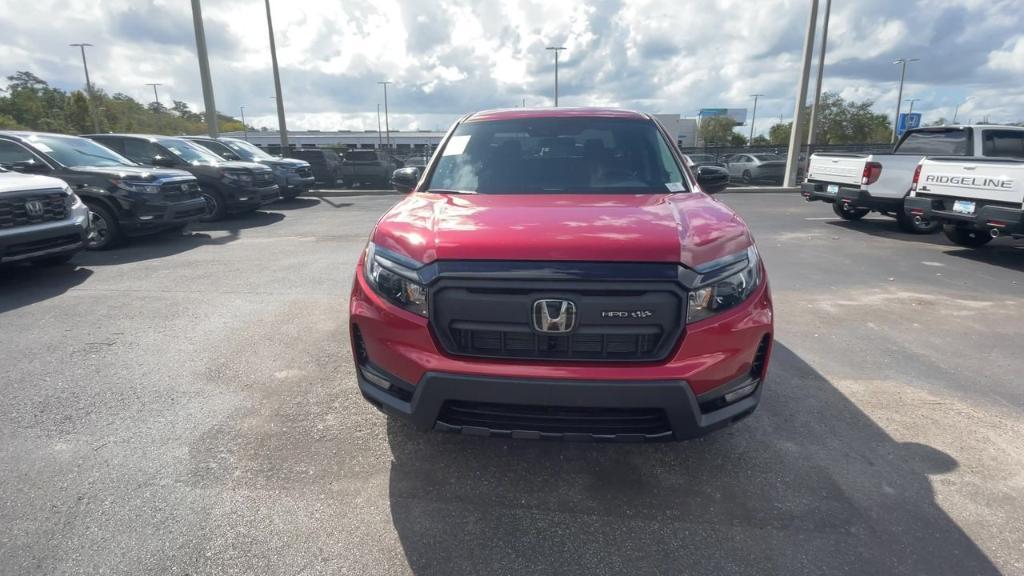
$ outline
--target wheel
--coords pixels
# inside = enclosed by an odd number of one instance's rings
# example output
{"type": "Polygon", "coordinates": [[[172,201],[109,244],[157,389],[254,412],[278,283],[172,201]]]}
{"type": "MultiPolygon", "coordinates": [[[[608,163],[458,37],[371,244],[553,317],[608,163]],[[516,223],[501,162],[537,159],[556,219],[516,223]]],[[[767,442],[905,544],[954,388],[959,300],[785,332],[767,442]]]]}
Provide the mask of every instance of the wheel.
{"type": "Polygon", "coordinates": [[[905,211],[901,210],[897,212],[897,223],[903,231],[915,234],[930,234],[936,232],[941,227],[941,223],[937,221],[932,221],[921,218],[919,223],[915,221],[917,218],[909,216],[905,211]]]}
{"type": "Polygon", "coordinates": [[[32,265],[45,267],[58,266],[67,263],[73,258],[74,254],[60,254],[62,255],[51,256],[34,260],[32,261],[32,265]]]}
{"type": "Polygon", "coordinates": [[[200,219],[201,222],[208,222],[220,220],[226,215],[226,209],[223,197],[218,191],[204,187],[200,189],[200,193],[207,203],[207,208],[206,212],[200,219]]]}
{"type": "Polygon", "coordinates": [[[87,203],[90,213],[90,232],[87,241],[87,247],[91,250],[104,250],[114,247],[120,242],[122,234],[119,223],[110,210],[104,205],[96,203],[87,203]]]}
{"type": "Polygon", "coordinates": [[[748,185],[752,183],[752,176],[749,170],[745,170],[742,174],[742,175],[741,179],[743,183],[748,185]]]}
{"type": "Polygon", "coordinates": [[[856,221],[861,219],[871,211],[865,208],[854,208],[843,202],[837,201],[832,204],[833,211],[841,218],[848,221],[856,221]]]}
{"type": "Polygon", "coordinates": [[[992,240],[992,236],[984,231],[950,225],[945,225],[943,228],[943,233],[949,240],[955,244],[966,247],[975,248],[983,246],[992,240]]]}

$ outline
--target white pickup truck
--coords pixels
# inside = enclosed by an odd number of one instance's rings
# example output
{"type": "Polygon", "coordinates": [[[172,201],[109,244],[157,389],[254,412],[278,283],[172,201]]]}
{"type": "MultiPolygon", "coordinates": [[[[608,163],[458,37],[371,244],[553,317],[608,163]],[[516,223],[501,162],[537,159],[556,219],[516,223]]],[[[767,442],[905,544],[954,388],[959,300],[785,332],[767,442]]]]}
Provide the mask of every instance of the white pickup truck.
{"type": "Polygon", "coordinates": [[[937,157],[924,159],[918,167],[914,177],[910,195],[905,201],[905,210],[908,217],[915,219],[925,219],[942,224],[945,235],[956,244],[968,247],[980,247],[1002,234],[1018,238],[1024,237],[1024,146],[1017,142],[1013,158],[970,159],[937,157]]]}
{"type": "Polygon", "coordinates": [[[845,220],[856,221],[873,211],[896,218],[902,230],[914,233],[932,233],[942,225],[925,217],[911,218],[905,210],[904,202],[909,193],[916,168],[923,158],[935,156],[969,159],[1006,156],[1001,150],[1005,147],[1020,149],[1024,144],[1024,127],[989,125],[931,127],[908,130],[891,154],[812,154],[806,180],[801,186],[802,195],[809,201],[823,201],[832,204],[836,214],[845,220]]]}

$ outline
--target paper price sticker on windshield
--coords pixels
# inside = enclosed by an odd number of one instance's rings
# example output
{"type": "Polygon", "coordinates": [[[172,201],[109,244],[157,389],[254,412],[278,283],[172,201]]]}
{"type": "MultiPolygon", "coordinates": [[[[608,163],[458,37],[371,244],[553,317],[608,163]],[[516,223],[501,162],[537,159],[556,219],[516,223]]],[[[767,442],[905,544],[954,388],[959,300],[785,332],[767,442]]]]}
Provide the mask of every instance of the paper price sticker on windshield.
{"type": "Polygon", "coordinates": [[[471,135],[460,135],[451,137],[444,149],[442,156],[446,156],[459,155],[463,154],[466,147],[470,141],[471,135]]]}
{"type": "Polygon", "coordinates": [[[30,139],[34,147],[43,152],[44,153],[52,153],[53,149],[46,144],[41,141],[33,139],[30,139]]]}
{"type": "Polygon", "coordinates": [[[682,183],[674,182],[666,183],[666,188],[671,192],[682,192],[684,189],[682,183]]]}

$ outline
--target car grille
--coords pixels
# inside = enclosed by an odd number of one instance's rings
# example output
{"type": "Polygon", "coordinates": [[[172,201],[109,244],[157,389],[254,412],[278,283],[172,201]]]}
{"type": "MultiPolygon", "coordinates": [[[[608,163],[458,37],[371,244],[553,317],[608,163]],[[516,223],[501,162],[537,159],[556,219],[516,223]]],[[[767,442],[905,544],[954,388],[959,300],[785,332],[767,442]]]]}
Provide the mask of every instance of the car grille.
{"type": "Polygon", "coordinates": [[[0,196],[0,229],[9,228],[65,219],[67,211],[66,200],[67,195],[63,192],[21,194],[0,196]],[[42,213],[36,216],[29,215],[26,203],[37,201],[41,203],[43,209],[42,213]]]}
{"type": "Polygon", "coordinates": [[[656,408],[557,407],[454,401],[449,401],[444,404],[437,420],[441,428],[466,433],[478,431],[491,434],[515,436],[526,436],[530,433],[540,437],[561,437],[582,436],[592,438],[619,439],[630,436],[640,439],[670,438],[672,430],[664,410],[656,408]]]}
{"type": "Polygon", "coordinates": [[[198,196],[200,189],[199,185],[197,181],[188,181],[182,182],[172,182],[161,184],[161,191],[163,199],[170,202],[177,202],[192,199],[198,196]]]}
{"type": "Polygon", "coordinates": [[[270,186],[274,184],[274,178],[272,172],[258,172],[254,173],[253,178],[253,184],[257,187],[261,187],[270,186]]]}
{"type": "Polygon", "coordinates": [[[681,336],[685,309],[685,294],[680,287],[662,284],[654,286],[641,283],[613,288],[606,282],[542,282],[516,281],[476,284],[471,280],[440,280],[431,290],[430,314],[433,329],[445,351],[455,356],[566,361],[591,361],[646,362],[664,359],[681,336]],[[576,326],[567,333],[542,333],[533,324],[533,305],[543,299],[569,300],[576,306],[576,326]]]}
{"type": "Polygon", "coordinates": [[[311,168],[307,166],[308,167],[301,167],[297,168],[296,172],[300,177],[305,178],[313,176],[311,168]]]}

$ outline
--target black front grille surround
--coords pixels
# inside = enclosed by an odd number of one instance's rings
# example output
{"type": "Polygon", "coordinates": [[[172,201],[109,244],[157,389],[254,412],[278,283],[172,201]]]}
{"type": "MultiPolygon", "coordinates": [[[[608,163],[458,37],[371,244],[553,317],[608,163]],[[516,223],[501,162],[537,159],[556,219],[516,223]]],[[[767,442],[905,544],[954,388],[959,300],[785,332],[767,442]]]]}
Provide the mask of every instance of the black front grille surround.
{"type": "Polygon", "coordinates": [[[601,275],[610,271],[615,278],[588,278],[586,266],[575,263],[543,263],[543,280],[520,272],[498,279],[493,272],[479,275],[440,271],[430,284],[429,295],[430,323],[435,336],[445,352],[454,356],[551,361],[626,362],[657,362],[665,359],[677,345],[685,329],[686,293],[682,283],[670,279],[679,277],[679,266],[663,265],[657,274],[648,274],[651,265],[601,264],[601,275]],[[577,324],[572,331],[563,334],[541,333],[534,326],[532,309],[535,302],[544,299],[568,300],[576,304],[577,324]]]}
{"type": "Polygon", "coordinates": [[[0,229],[10,228],[61,220],[67,216],[67,194],[62,191],[53,191],[51,192],[39,192],[24,194],[13,194],[0,196],[0,229]],[[42,213],[38,215],[29,215],[27,206],[25,205],[30,202],[40,202],[42,206],[42,213]]]}
{"type": "Polygon", "coordinates": [[[478,429],[489,434],[513,434],[517,432],[530,432],[545,436],[587,436],[598,439],[605,437],[609,439],[633,436],[639,439],[658,439],[671,437],[672,431],[671,425],[664,410],[660,408],[574,407],[541,406],[475,402],[449,400],[444,403],[436,421],[444,428],[456,428],[466,433],[467,429],[478,429]]]}

